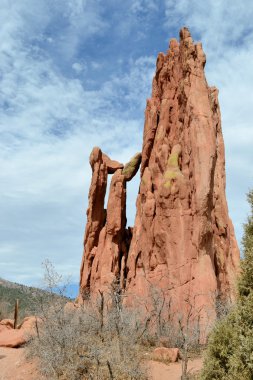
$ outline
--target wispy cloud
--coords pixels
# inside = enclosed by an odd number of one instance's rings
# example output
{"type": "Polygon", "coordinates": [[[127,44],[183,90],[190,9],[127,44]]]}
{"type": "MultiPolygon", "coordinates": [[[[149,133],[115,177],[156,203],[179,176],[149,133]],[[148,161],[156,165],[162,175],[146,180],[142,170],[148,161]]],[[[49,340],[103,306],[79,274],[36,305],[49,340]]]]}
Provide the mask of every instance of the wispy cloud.
{"type": "Polygon", "coordinates": [[[183,0],[174,1],[165,0],[166,10],[166,17],[165,28],[178,25],[185,25],[189,27],[195,39],[201,40],[207,57],[206,73],[209,84],[218,87],[222,118],[222,124],[226,150],[227,186],[227,190],[230,213],[236,228],[236,234],[240,242],[242,234],[242,225],[249,210],[245,194],[253,184],[252,155],[253,130],[252,125],[252,111],[253,97],[252,93],[253,83],[252,61],[253,57],[253,29],[251,21],[253,17],[253,7],[251,1],[247,0],[243,2],[236,0],[232,2],[225,0],[208,0],[204,2],[183,0]]]}
{"type": "MultiPolygon", "coordinates": [[[[94,90],[87,90],[84,78],[71,77],[68,70],[65,72],[49,48],[42,44],[48,42],[43,36],[51,36],[55,44],[56,37],[46,32],[57,15],[63,11],[63,5],[59,9],[56,16],[47,2],[41,2],[39,21],[30,18],[35,4],[31,1],[27,1],[18,6],[13,5],[11,17],[2,19],[2,31],[5,43],[1,51],[1,78],[0,97],[1,111],[0,126],[1,130],[0,155],[1,168],[0,179],[2,184],[0,233],[1,237],[0,253],[1,261],[1,275],[10,279],[30,282],[38,280],[41,270],[40,263],[47,257],[51,258],[63,273],[72,271],[77,281],[82,251],[82,239],[85,222],[85,215],[91,171],[88,162],[89,153],[94,145],[102,145],[105,151],[121,161],[127,161],[141,146],[142,122],[137,111],[144,108],[146,95],[149,91],[154,64],[154,60],[148,57],[141,57],[136,60],[129,60],[126,72],[120,76],[116,74],[106,79],[94,90]],[[126,105],[128,105],[128,117],[126,118],[126,105]]],[[[88,2],[74,1],[68,3],[70,8],[65,10],[65,22],[69,27],[58,25],[58,33],[65,37],[59,41],[67,48],[66,62],[75,54],[69,51],[68,41],[81,41],[82,30],[89,35],[97,32],[97,27],[105,24],[99,17],[98,9],[87,6],[88,2]]],[[[80,73],[83,66],[74,62],[70,68],[80,73]]],[[[4,9],[9,10],[7,2],[4,9]]],[[[133,220],[134,208],[131,216],[133,220]]],[[[94,68],[99,69],[99,64],[94,68]]]]}
{"type": "Polygon", "coordinates": [[[185,25],[190,27],[193,33],[202,38],[207,45],[207,49],[212,56],[218,57],[221,55],[227,55],[227,50],[232,50],[236,47],[239,48],[245,44],[249,45],[253,30],[251,21],[253,14],[253,8],[250,0],[242,2],[238,0],[231,2],[227,0],[208,0],[204,3],[197,0],[180,0],[176,2],[169,0],[165,0],[166,8],[166,25],[169,26],[185,25]]]}
{"type": "MultiPolygon", "coordinates": [[[[0,55],[0,166],[1,195],[0,200],[1,215],[0,224],[0,276],[28,283],[36,283],[41,274],[41,263],[46,257],[52,260],[62,274],[72,274],[77,281],[82,251],[82,240],[85,223],[88,192],[91,172],[88,162],[89,153],[94,145],[99,145],[113,158],[126,163],[132,155],[141,149],[144,111],[146,99],[150,94],[151,83],[157,51],[160,47],[166,50],[165,39],[176,35],[183,24],[189,25],[195,38],[202,39],[208,59],[207,72],[209,83],[217,85],[220,90],[224,132],[227,151],[228,189],[231,213],[239,235],[247,208],[244,195],[250,182],[252,128],[250,119],[252,99],[251,90],[253,82],[251,67],[252,51],[248,27],[252,6],[241,11],[237,0],[226,11],[222,1],[208,2],[210,13],[196,1],[164,1],[129,0],[120,4],[114,0],[107,1],[73,0],[65,1],[3,0],[1,4],[0,55]],[[241,24],[237,31],[232,30],[235,22],[241,24]],[[212,4],[217,3],[217,10],[212,4]]],[[[135,200],[138,189],[138,176],[129,184],[128,203],[129,224],[133,222],[135,210],[135,200]]]]}

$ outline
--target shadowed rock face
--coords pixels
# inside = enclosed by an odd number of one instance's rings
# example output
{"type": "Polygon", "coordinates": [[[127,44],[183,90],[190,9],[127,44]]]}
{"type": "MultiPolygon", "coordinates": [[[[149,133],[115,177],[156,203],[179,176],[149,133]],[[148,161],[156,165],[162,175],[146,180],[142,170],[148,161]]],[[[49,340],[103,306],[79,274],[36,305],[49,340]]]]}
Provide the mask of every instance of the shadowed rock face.
{"type": "Polygon", "coordinates": [[[239,253],[232,224],[229,218],[225,193],[225,167],[224,148],[217,88],[208,87],[204,73],[206,59],[200,43],[194,44],[188,29],[184,28],[180,32],[180,42],[172,38],[167,54],[159,53],[157,60],[157,65],[152,88],[152,96],[147,102],[143,141],[142,154],[134,157],[123,169],[117,166],[111,185],[106,218],[103,205],[108,171],[103,155],[96,150],[92,154],[93,175],[89,198],[88,220],[86,229],[84,254],[81,272],[81,292],[88,282],[90,291],[101,289],[101,283],[107,285],[118,276],[126,292],[142,297],[149,294],[149,289],[151,285],[163,290],[164,294],[172,300],[172,309],[184,312],[183,301],[190,294],[199,308],[208,305],[214,311],[214,295],[220,294],[224,299],[233,299],[235,276],[238,270],[239,253]],[[125,214],[126,184],[138,170],[141,159],[141,182],[136,204],[137,210],[130,247],[125,228],[126,221],[125,214]]]}

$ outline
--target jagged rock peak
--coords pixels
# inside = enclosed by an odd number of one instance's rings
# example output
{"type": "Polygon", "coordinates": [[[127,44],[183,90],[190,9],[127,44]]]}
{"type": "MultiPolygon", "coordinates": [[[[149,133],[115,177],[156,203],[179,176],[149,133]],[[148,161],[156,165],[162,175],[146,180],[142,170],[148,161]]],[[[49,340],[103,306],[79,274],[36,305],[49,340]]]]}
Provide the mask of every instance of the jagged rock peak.
{"type": "Polygon", "coordinates": [[[126,295],[132,295],[150,298],[150,286],[161,290],[169,302],[172,313],[186,315],[188,308],[184,301],[187,296],[194,300],[195,306],[202,310],[201,316],[203,320],[215,318],[216,308],[215,301],[217,294],[224,300],[232,300],[234,296],[234,284],[239,264],[239,252],[232,223],[229,217],[225,193],[225,156],[217,88],[208,86],[204,71],[206,59],[201,43],[195,44],[187,27],[180,30],[180,40],[171,39],[167,54],[159,53],[152,85],[152,96],[147,101],[143,138],[142,152],[122,168],[118,162],[113,170],[117,168],[112,179],[106,217],[102,200],[105,192],[108,169],[102,154],[96,152],[97,161],[95,161],[89,199],[88,219],[85,237],[83,262],[81,270],[81,291],[86,288],[95,295],[98,290],[105,290],[117,276],[126,295]],[[136,217],[133,229],[126,230],[125,204],[126,194],[126,183],[137,171],[141,160],[141,179],[136,204],[136,217]],[[96,203],[96,212],[92,212],[96,203]]]}

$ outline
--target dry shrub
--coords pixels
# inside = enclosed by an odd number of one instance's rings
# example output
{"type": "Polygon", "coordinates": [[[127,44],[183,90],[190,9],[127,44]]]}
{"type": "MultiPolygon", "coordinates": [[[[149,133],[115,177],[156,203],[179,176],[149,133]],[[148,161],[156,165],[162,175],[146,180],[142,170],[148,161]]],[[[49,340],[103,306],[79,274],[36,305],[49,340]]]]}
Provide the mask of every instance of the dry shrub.
{"type": "MultiPolygon", "coordinates": [[[[100,293],[95,301],[86,297],[84,305],[74,308],[65,308],[66,299],[53,296],[53,291],[59,278],[50,264],[46,263],[46,279],[53,297],[48,297],[48,302],[42,302],[40,311],[38,315],[44,322],[38,325],[37,336],[32,338],[27,348],[29,355],[38,358],[41,372],[46,378],[54,379],[83,380],[114,380],[143,380],[148,378],[145,369],[144,357],[149,358],[144,353],[152,350],[154,346],[161,346],[161,339],[170,347],[177,347],[181,349],[184,375],[184,380],[189,378],[187,371],[187,362],[191,350],[199,344],[199,325],[182,325],[180,316],[171,315],[170,301],[166,301],[165,295],[161,290],[151,287],[148,299],[136,300],[134,307],[124,307],[126,295],[122,294],[118,282],[111,285],[110,293],[100,293]]],[[[189,320],[193,316],[197,320],[198,314],[193,305],[190,309],[189,320]]]]}
{"type": "Polygon", "coordinates": [[[97,302],[86,301],[85,305],[74,310],[70,310],[57,300],[51,305],[44,306],[41,316],[44,322],[38,326],[38,334],[30,342],[27,348],[30,356],[38,357],[41,372],[46,378],[55,379],[78,380],[85,379],[110,380],[114,379],[123,380],[147,379],[142,361],[142,351],[138,342],[139,324],[135,318],[135,314],[123,308],[121,303],[120,294],[112,293],[105,302],[103,293],[97,302]]]}

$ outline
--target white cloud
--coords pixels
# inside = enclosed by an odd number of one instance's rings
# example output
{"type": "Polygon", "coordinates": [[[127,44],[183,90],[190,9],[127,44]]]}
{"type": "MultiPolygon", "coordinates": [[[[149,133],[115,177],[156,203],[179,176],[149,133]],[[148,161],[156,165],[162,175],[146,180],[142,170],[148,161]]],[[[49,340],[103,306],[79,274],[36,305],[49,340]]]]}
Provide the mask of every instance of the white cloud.
{"type": "MultiPolygon", "coordinates": [[[[88,162],[89,153],[94,145],[101,145],[104,151],[116,159],[125,162],[140,149],[143,123],[135,115],[134,110],[139,107],[144,108],[146,95],[149,91],[151,73],[155,62],[147,56],[130,62],[129,70],[120,78],[115,75],[96,90],[86,90],[84,83],[77,79],[71,79],[59,69],[53,56],[38,43],[30,42],[30,37],[37,30],[36,21],[29,18],[25,9],[34,2],[26,0],[23,6],[13,6],[13,18],[2,19],[2,36],[5,42],[0,53],[0,70],[1,74],[0,95],[1,114],[0,121],[1,138],[0,142],[1,188],[2,192],[0,200],[1,215],[0,224],[0,248],[1,276],[11,280],[29,283],[36,283],[41,275],[41,262],[46,258],[51,259],[62,274],[72,274],[77,282],[82,252],[82,240],[85,224],[88,193],[91,172],[88,162]],[[128,119],[124,118],[119,98],[128,105],[128,119]],[[146,76],[141,75],[144,69],[146,76]]],[[[39,35],[43,35],[45,28],[51,22],[46,2],[42,2],[39,35]]],[[[74,62],[72,68],[78,72],[82,68],[79,62],[74,62]]],[[[86,22],[93,20],[88,11],[86,22]]],[[[77,17],[73,9],[69,19],[77,17]]],[[[88,3],[78,2],[81,7],[88,3]]],[[[134,217],[134,207],[130,219],[134,217]]]]}
{"type": "Polygon", "coordinates": [[[103,65],[103,64],[98,62],[92,61],[91,64],[92,69],[97,70],[98,70],[102,69],[103,65]]]}
{"type": "Polygon", "coordinates": [[[78,75],[81,74],[85,69],[86,71],[86,68],[84,64],[79,62],[75,62],[72,64],[72,68],[78,75]]]}
{"type": "Polygon", "coordinates": [[[159,10],[158,9],[158,6],[156,2],[152,0],[133,0],[130,8],[133,13],[146,13],[159,10]]]}
{"type": "MultiPolygon", "coordinates": [[[[0,175],[1,189],[0,206],[1,210],[0,229],[0,277],[27,283],[36,283],[41,273],[40,263],[47,257],[53,261],[60,273],[73,275],[75,282],[78,278],[82,251],[82,240],[85,223],[88,192],[91,172],[88,162],[89,153],[94,145],[99,145],[113,158],[126,163],[131,156],[141,149],[144,113],[146,98],[150,95],[151,81],[156,57],[135,55],[135,59],[122,59],[123,55],[115,53],[115,63],[106,57],[99,61],[92,58],[88,64],[82,42],[88,40],[92,41],[110,29],[110,20],[103,15],[103,1],[66,0],[44,1],[25,0],[21,2],[3,0],[1,4],[0,55],[0,160],[1,170],[0,175]],[[90,68],[96,73],[97,77],[83,79],[90,68]],[[111,63],[115,65],[111,71],[101,77],[111,63]],[[116,68],[124,66],[124,72],[119,74],[116,68]],[[88,86],[93,80],[95,85],[91,91],[88,86]],[[73,78],[73,71],[82,74],[73,78]]],[[[202,38],[208,59],[207,73],[210,84],[216,84],[219,89],[227,154],[228,186],[231,214],[237,222],[237,231],[241,231],[240,223],[245,220],[246,205],[244,194],[249,184],[251,161],[250,154],[252,131],[250,118],[252,99],[250,94],[253,82],[250,64],[253,60],[249,32],[231,32],[234,39],[244,36],[243,44],[233,46],[220,36],[224,31],[224,26],[219,26],[214,9],[209,20],[206,11],[199,7],[199,2],[193,0],[191,13],[187,13],[188,5],[186,1],[180,0],[171,7],[167,1],[168,18],[170,22],[179,19],[188,23],[194,33],[202,38]],[[222,45],[215,47],[209,27],[215,25],[216,40],[222,45]],[[199,11],[206,20],[206,26],[197,18],[199,11]]],[[[119,29],[127,28],[127,34],[131,29],[131,22],[135,23],[144,11],[154,14],[156,3],[143,0],[131,0],[128,5],[137,16],[133,21],[121,14],[119,29]]],[[[128,186],[129,224],[133,223],[138,182],[138,175],[128,186]]],[[[232,21],[226,20],[228,33],[235,13],[240,11],[236,7],[230,15],[232,21]]],[[[145,21],[150,18],[147,12],[145,21]]]]}

